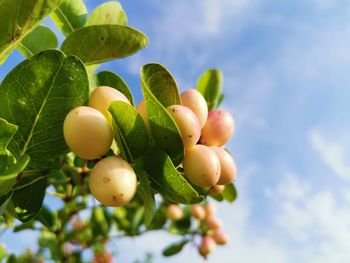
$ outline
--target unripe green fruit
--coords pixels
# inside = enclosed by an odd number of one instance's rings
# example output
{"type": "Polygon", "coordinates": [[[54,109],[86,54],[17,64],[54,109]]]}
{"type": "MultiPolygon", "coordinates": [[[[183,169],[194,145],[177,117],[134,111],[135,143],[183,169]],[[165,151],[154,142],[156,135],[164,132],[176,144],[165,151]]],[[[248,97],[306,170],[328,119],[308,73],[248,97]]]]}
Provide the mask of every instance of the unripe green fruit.
{"type": "Polygon", "coordinates": [[[222,245],[226,244],[229,240],[229,236],[225,234],[225,233],[218,229],[217,229],[213,231],[212,236],[212,237],[216,243],[216,244],[221,245],[222,245]]]}
{"type": "Polygon", "coordinates": [[[174,204],[170,204],[167,208],[166,214],[168,219],[173,221],[180,220],[184,216],[182,208],[178,205],[174,204]]]}
{"type": "Polygon", "coordinates": [[[213,216],[209,216],[211,217],[207,217],[205,221],[206,228],[209,230],[215,230],[221,228],[223,224],[222,221],[217,218],[213,216]]]}
{"type": "Polygon", "coordinates": [[[141,116],[142,117],[148,132],[148,134],[151,134],[151,129],[148,117],[147,111],[147,107],[145,101],[146,100],[142,100],[137,106],[136,108],[138,112],[141,116]]]}
{"type": "Polygon", "coordinates": [[[204,205],[204,209],[206,214],[207,219],[209,217],[215,216],[214,215],[216,211],[216,208],[214,204],[210,203],[208,203],[204,205]]]}
{"type": "Polygon", "coordinates": [[[94,89],[90,95],[89,106],[98,110],[104,114],[109,119],[109,115],[108,108],[112,101],[123,101],[129,104],[130,104],[130,102],[125,95],[116,89],[106,86],[99,86],[95,90],[94,89]]]}
{"type": "Polygon", "coordinates": [[[216,244],[212,237],[208,236],[203,236],[205,237],[202,237],[201,243],[198,248],[199,253],[204,257],[206,257],[212,252],[216,245],[216,244]]]}
{"type": "Polygon", "coordinates": [[[215,185],[213,186],[209,189],[208,194],[211,196],[215,196],[221,194],[224,190],[225,186],[223,185],[215,185]]]}
{"type": "Polygon", "coordinates": [[[168,107],[167,108],[167,109],[175,121],[179,129],[185,149],[194,146],[198,141],[200,137],[201,129],[201,127],[198,119],[194,113],[188,108],[184,106],[180,105],[172,105],[168,107]]]}
{"type": "Polygon", "coordinates": [[[77,155],[82,158],[90,160],[100,158],[109,150],[113,140],[113,132],[111,127],[104,115],[96,109],[84,106],[81,106],[74,109],[68,113],[64,121],[63,130],[65,140],[69,148],[77,155]]]}
{"type": "Polygon", "coordinates": [[[208,109],[206,101],[201,93],[194,89],[189,89],[181,93],[181,99],[182,105],[187,107],[193,111],[196,115],[200,123],[201,127],[202,128],[205,124],[207,120],[208,114],[208,109]]]}
{"type": "Polygon", "coordinates": [[[201,187],[210,187],[215,185],[219,179],[220,173],[220,164],[215,152],[208,147],[204,145],[200,145],[198,144],[186,150],[185,155],[183,161],[183,166],[184,172],[187,177],[192,183],[201,187]]]}
{"type": "Polygon", "coordinates": [[[105,205],[114,207],[118,206],[122,206],[128,203],[134,196],[136,192],[137,186],[137,178],[132,166],[120,157],[115,156],[111,156],[103,159],[98,162],[91,171],[89,179],[89,184],[90,190],[93,196],[101,203],[105,205]]]}
{"type": "Polygon", "coordinates": [[[204,208],[199,204],[193,204],[190,209],[190,212],[193,217],[199,220],[203,220],[205,218],[206,214],[204,208]]]}
{"type": "Polygon", "coordinates": [[[220,163],[221,169],[220,177],[217,184],[222,185],[228,184],[229,183],[236,179],[237,170],[235,162],[233,158],[228,152],[221,148],[216,146],[211,146],[210,148],[215,152],[218,158],[220,163]]]}
{"type": "Polygon", "coordinates": [[[205,145],[212,146],[221,146],[225,144],[230,138],[233,135],[235,124],[234,120],[232,116],[229,112],[221,110],[213,110],[208,113],[208,117],[207,121],[205,125],[202,129],[201,134],[200,143],[205,145]]]}

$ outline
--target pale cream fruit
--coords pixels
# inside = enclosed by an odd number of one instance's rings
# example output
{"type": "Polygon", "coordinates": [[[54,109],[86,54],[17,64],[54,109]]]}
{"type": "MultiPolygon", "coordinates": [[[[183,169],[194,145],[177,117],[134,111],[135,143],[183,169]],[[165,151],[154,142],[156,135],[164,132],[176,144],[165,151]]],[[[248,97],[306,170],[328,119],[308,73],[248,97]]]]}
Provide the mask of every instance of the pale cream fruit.
{"type": "Polygon", "coordinates": [[[130,102],[125,95],[116,89],[113,88],[108,86],[100,86],[95,89],[95,91],[94,89],[90,95],[89,106],[98,110],[104,114],[109,119],[109,115],[108,108],[112,101],[122,101],[126,103],[130,104],[130,102]]]}
{"type": "Polygon", "coordinates": [[[217,245],[225,245],[229,240],[229,236],[225,234],[225,233],[218,229],[214,230],[212,234],[212,238],[213,238],[217,245]]]}
{"type": "Polygon", "coordinates": [[[190,212],[193,217],[199,220],[203,220],[205,218],[206,214],[205,209],[199,204],[193,204],[190,209],[190,212]]]}
{"type": "Polygon", "coordinates": [[[216,244],[213,238],[209,236],[203,236],[200,244],[198,248],[199,253],[204,257],[207,257],[214,249],[216,245],[216,244]]]}
{"type": "Polygon", "coordinates": [[[220,163],[221,169],[220,177],[217,184],[220,185],[225,185],[235,180],[237,172],[236,164],[233,158],[228,152],[221,148],[216,146],[211,146],[210,148],[215,152],[218,158],[220,163]]]}
{"type": "Polygon", "coordinates": [[[221,146],[225,144],[230,138],[234,134],[235,123],[231,113],[221,110],[213,110],[208,113],[208,118],[206,123],[202,129],[201,134],[200,143],[205,145],[212,146],[221,146]]]}
{"type": "Polygon", "coordinates": [[[217,185],[213,186],[209,189],[208,194],[211,196],[216,196],[220,194],[224,191],[225,186],[223,185],[217,185]]]}
{"type": "Polygon", "coordinates": [[[187,107],[193,111],[196,115],[200,123],[201,127],[202,128],[205,124],[207,120],[208,114],[208,109],[206,101],[201,93],[194,89],[188,89],[181,93],[181,101],[182,105],[187,107]]]}
{"type": "Polygon", "coordinates": [[[194,113],[188,108],[184,106],[180,105],[172,105],[166,108],[175,121],[179,129],[185,149],[194,146],[198,141],[200,137],[201,131],[201,127],[198,119],[194,113]]]}
{"type": "Polygon", "coordinates": [[[206,214],[206,218],[207,217],[215,216],[214,215],[216,211],[216,208],[214,204],[210,203],[208,203],[204,205],[204,209],[206,214]]]}
{"type": "Polygon", "coordinates": [[[151,134],[151,129],[149,119],[148,120],[147,108],[145,100],[142,100],[137,106],[136,108],[138,112],[141,116],[142,117],[146,127],[149,134],[151,134]]]}
{"type": "Polygon", "coordinates": [[[184,215],[183,212],[182,208],[178,205],[174,204],[171,204],[167,206],[167,208],[166,215],[168,219],[174,221],[182,219],[184,215]]]}
{"type": "Polygon", "coordinates": [[[93,108],[81,106],[74,109],[68,113],[64,121],[63,130],[65,140],[69,148],[77,155],[82,158],[90,160],[100,158],[110,149],[113,139],[113,132],[111,127],[105,116],[99,111],[93,108]]]}
{"type": "Polygon", "coordinates": [[[115,156],[111,156],[103,159],[98,162],[93,168],[90,173],[89,180],[89,187],[92,194],[99,202],[105,205],[115,207],[122,206],[126,204],[131,201],[134,196],[136,192],[137,186],[137,178],[135,173],[131,165],[120,157],[115,156]]]}
{"type": "Polygon", "coordinates": [[[200,145],[198,144],[186,150],[185,155],[183,161],[183,166],[184,172],[186,176],[192,183],[201,187],[210,187],[215,185],[219,179],[220,173],[220,163],[214,151],[204,145],[200,145]]]}
{"type": "Polygon", "coordinates": [[[206,228],[209,230],[215,230],[221,228],[223,224],[222,221],[217,218],[213,216],[209,216],[211,217],[207,217],[205,221],[206,228]]]}

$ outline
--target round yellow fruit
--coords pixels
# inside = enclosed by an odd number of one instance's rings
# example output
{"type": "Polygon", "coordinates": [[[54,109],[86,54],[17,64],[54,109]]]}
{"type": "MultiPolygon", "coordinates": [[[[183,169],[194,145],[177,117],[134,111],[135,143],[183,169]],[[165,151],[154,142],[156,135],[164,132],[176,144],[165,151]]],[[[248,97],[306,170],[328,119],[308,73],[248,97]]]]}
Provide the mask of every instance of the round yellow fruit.
{"type": "Polygon", "coordinates": [[[127,103],[130,104],[130,102],[125,95],[116,89],[106,86],[100,86],[95,89],[95,91],[94,89],[90,95],[89,106],[98,110],[101,112],[108,118],[109,115],[108,108],[112,101],[122,101],[127,103]]]}
{"type": "Polygon", "coordinates": [[[223,185],[227,184],[231,182],[236,179],[237,170],[235,162],[231,155],[226,151],[223,149],[219,147],[213,146],[209,147],[215,152],[219,160],[221,168],[220,177],[217,184],[219,185],[223,185]]]}
{"type": "Polygon", "coordinates": [[[96,109],[84,106],[81,106],[74,109],[68,113],[64,121],[63,130],[65,140],[69,148],[77,155],[82,158],[90,160],[100,158],[109,150],[113,140],[113,132],[109,123],[103,114],[96,109]]]}
{"type": "Polygon", "coordinates": [[[131,165],[120,157],[114,156],[105,158],[98,162],[90,172],[89,181],[89,187],[92,194],[99,202],[105,205],[114,207],[126,205],[134,196],[136,192],[137,186],[137,178],[135,173],[131,165]]]}
{"type": "Polygon", "coordinates": [[[167,206],[167,209],[166,214],[168,219],[171,220],[175,221],[176,220],[180,220],[184,216],[182,208],[178,205],[174,204],[171,204],[167,206]]]}
{"type": "Polygon", "coordinates": [[[186,150],[185,155],[183,161],[183,166],[184,172],[186,176],[192,183],[201,187],[210,187],[215,185],[219,179],[220,173],[220,164],[215,152],[205,145],[200,145],[198,144],[186,150]]]}
{"type": "Polygon", "coordinates": [[[151,129],[149,119],[148,120],[147,107],[145,101],[146,100],[142,100],[137,106],[136,108],[138,112],[141,116],[144,122],[146,127],[149,134],[151,134],[151,129]]]}
{"type": "Polygon", "coordinates": [[[201,128],[205,125],[208,115],[208,109],[206,101],[201,93],[194,89],[188,89],[181,93],[181,101],[182,105],[187,107],[193,111],[196,115],[200,123],[201,127],[201,128]]]}

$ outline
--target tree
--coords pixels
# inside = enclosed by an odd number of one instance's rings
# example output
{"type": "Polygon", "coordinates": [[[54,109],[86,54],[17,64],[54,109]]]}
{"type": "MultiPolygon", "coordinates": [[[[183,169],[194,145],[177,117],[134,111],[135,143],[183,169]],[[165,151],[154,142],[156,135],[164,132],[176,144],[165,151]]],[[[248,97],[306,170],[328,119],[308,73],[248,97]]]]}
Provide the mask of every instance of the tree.
{"type": "Polygon", "coordinates": [[[234,122],[230,113],[217,109],[224,97],[222,93],[222,73],[216,69],[207,70],[198,80],[196,90],[191,89],[180,94],[173,76],[164,66],[158,63],[148,63],[140,69],[141,88],[144,100],[135,108],[132,92],[122,77],[111,71],[95,72],[99,63],[132,55],[147,46],[149,40],[145,34],[127,25],[127,16],[118,2],[107,2],[98,6],[89,16],[82,0],[54,0],[36,1],[2,0],[0,7],[0,63],[4,63],[13,49],[17,49],[27,58],[10,71],[0,85],[0,213],[1,227],[18,231],[29,229],[39,232],[39,251],[30,250],[19,256],[11,255],[4,246],[0,247],[0,259],[6,259],[10,262],[31,262],[42,261],[48,257],[58,262],[82,262],[81,252],[88,249],[94,252],[94,262],[112,262],[111,253],[104,248],[111,236],[111,229],[117,228],[117,236],[137,236],[149,231],[161,229],[180,236],[178,242],[163,249],[163,256],[170,256],[179,252],[188,242],[197,242],[198,251],[205,258],[217,244],[226,244],[228,237],[220,230],[221,222],[213,214],[213,204],[208,202],[209,195],[217,201],[234,202],[237,194],[232,182],[236,174],[235,164],[230,154],[222,148],[233,133],[234,122]],[[59,49],[56,35],[40,22],[49,15],[66,37],[59,49]],[[63,201],[62,207],[54,212],[43,200],[48,193],[63,201]],[[81,218],[81,211],[89,211],[91,218],[81,218]],[[93,206],[90,201],[94,197],[100,202],[93,206]],[[161,201],[155,201],[154,195],[159,195],[161,201]]]}

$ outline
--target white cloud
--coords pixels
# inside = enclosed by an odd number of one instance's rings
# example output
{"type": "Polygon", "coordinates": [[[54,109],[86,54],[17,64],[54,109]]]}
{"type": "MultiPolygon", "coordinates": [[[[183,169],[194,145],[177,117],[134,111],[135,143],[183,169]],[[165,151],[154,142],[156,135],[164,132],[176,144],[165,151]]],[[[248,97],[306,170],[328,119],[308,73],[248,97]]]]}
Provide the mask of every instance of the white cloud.
{"type": "MultiPolygon", "coordinates": [[[[268,189],[269,195],[276,206],[276,213],[274,216],[275,220],[285,232],[280,234],[285,234],[288,239],[290,238],[296,242],[296,250],[298,250],[298,254],[294,259],[298,262],[349,262],[350,258],[350,254],[348,250],[350,228],[350,208],[346,199],[342,196],[338,196],[335,192],[329,191],[316,191],[312,189],[313,191],[308,190],[304,193],[302,201],[298,196],[288,194],[288,191],[284,192],[268,189]]],[[[277,187],[277,190],[288,186],[288,182],[293,177],[295,186],[299,185],[301,189],[305,187],[305,183],[301,181],[300,177],[287,175],[281,181],[277,187]]]]}
{"type": "Polygon", "coordinates": [[[344,145],[339,142],[331,141],[327,140],[321,133],[321,132],[317,130],[313,130],[309,132],[309,138],[312,145],[316,151],[328,167],[333,170],[335,174],[344,179],[350,180],[350,164],[346,162],[346,149],[344,145]]]}

